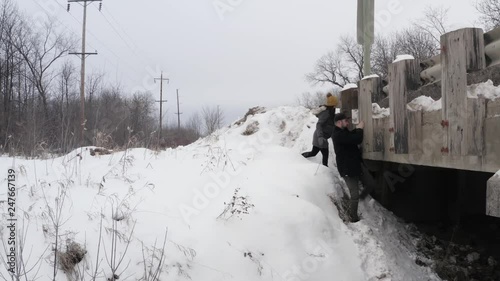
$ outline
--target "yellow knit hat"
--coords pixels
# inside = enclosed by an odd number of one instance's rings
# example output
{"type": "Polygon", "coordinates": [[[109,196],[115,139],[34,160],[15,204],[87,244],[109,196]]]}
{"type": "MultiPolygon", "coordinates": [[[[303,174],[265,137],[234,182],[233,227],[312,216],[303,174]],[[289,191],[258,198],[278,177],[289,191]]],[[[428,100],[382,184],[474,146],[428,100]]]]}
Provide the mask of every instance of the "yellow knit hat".
{"type": "Polygon", "coordinates": [[[326,106],[333,106],[333,107],[337,106],[338,102],[338,100],[336,96],[334,96],[330,93],[327,94],[327,99],[326,106]]]}

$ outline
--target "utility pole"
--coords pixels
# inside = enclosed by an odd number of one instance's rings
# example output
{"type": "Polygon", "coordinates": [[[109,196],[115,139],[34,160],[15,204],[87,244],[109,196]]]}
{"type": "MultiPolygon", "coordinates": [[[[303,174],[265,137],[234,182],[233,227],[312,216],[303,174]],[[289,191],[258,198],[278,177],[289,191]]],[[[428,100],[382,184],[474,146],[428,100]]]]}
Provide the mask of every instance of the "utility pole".
{"type": "Polygon", "coordinates": [[[177,113],[176,113],[178,117],[178,129],[180,132],[180,116],[182,113],[178,110],[180,110],[179,107],[179,89],[177,89],[177,113]]]}
{"type": "Polygon", "coordinates": [[[159,141],[161,140],[162,134],[162,104],[165,102],[167,102],[167,100],[163,100],[162,97],[163,81],[166,80],[168,84],[169,83],[169,79],[167,78],[163,78],[163,72],[161,72],[161,74],[160,78],[154,78],[155,84],[156,82],[156,80],[160,80],[160,100],[155,102],[159,102],[160,104],[160,115],[159,126],[160,124],[159,133],[159,141]]]}
{"type": "Polygon", "coordinates": [[[81,70],[80,93],[80,99],[81,97],[80,104],[81,125],[80,140],[80,146],[84,146],[84,133],[86,120],[85,117],[85,59],[90,55],[97,55],[97,52],[90,53],[86,53],[85,49],[86,43],[86,28],[87,6],[95,2],[100,2],[99,11],[101,10],[102,6],[102,0],[68,0],[67,10],[69,13],[70,7],[70,2],[83,2],[82,7],[83,5],[83,17],[82,40],[82,50],[80,53],[74,52],[68,54],[77,55],[81,57],[81,70]]]}

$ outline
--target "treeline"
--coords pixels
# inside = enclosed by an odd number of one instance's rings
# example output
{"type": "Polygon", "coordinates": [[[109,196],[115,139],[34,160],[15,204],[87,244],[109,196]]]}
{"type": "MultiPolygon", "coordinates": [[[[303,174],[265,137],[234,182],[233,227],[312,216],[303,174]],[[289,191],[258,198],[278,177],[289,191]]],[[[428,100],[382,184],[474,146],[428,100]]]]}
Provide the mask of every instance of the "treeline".
{"type": "Polygon", "coordinates": [[[153,93],[147,92],[128,93],[118,86],[108,84],[103,74],[91,73],[87,75],[85,86],[85,129],[81,143],[80,139],[81,129],[80,106],[80,67],[77,60],[67,53],[78,49],[78,40],[66,33],[52,21],[48,19],[42,22],[36,21],[22,14],[13,0],[2,0],[0,10],[0,152],[28,156],[37,156],[43,153],[64,153],[82,145],[104,146],[108,148],[133,147],[145,147],[152,148],[185,145],[194,141],[203,134],[210,133],[221,126],[223,116],[220,108],[203,108],[202,114],[195,114],[181,127],[167,125],[163,129],[162,140],[158,136],[158,121],[153,93]]]}

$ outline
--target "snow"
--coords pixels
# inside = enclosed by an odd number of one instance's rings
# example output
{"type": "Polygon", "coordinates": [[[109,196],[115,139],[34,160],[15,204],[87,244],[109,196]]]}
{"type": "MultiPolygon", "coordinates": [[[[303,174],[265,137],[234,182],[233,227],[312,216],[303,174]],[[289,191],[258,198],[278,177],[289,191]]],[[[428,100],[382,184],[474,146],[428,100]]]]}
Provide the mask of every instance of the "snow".
{"type": "Polygon", "coordinates": [[[352,124],[358,124],[359,122],[359,110],[357,109],[353,109],[351,112],[351,120],[352,124]]]}
{"type": "Polygon", "coordinates": [[[411,55],[406,54],[404,55],[397,55],[395,60],[392,62],[394,63],[405,60],[412,60],[415,58],[411,55]]]}
{"type": "Polygon", "coordinates": [[[426,112],[439,110],[442,108],[441,99],[440,99],[436,101],[430,97],[426,96],[419,96],[407,104],[407,109],[412,111],[416,111],[421,110],[426,112]]]}
{"type": "Polygon", "coordinates": [[[369,75],[362,78],[362,80],[373,78],[377,78],[380,77],[376,74],[371,74],[373,75],[369,75]]]}
{"type": "Polygon", "coordinates": [[[374,119],[378,119],[382,118],[387,117],[390,115],[390,111],[389,108],[382,108],[376,103],[372,103],[372,118],[374,119]]]}
{"type": "MultiPolygon", "coordinates": [[[[67,239],[86,246],[87,255],[79,265],[81,270],[91,273],[101,258],[98,281],[110,277],[109,259],[112,245],[112,233],[116,234],[117,258],[124,257],[118,269],[120,280],[140,280],[151,261],[158,265],[166,229],[167,233],[161,280],[355,280],[440,280],[429,268],[418,266],[414,261],[417,254],[407,227],[370,197],[360,203],[361,222],[344,225],[328,195],[340,198],[344,184],[336,171],[334,151],[330,140],[330,168],[320,165],[321,156],[306,159],[299,154],[310,149],[317,118],[304,107],[278,107],[249,117],[243,124],[227,127],[188,146],[162,151],[139,149],[116,151],[110,155],[90,156],[88,147],[73,151],[62,157],[36,160],[0,156],[0,167],[5,173],[10,167],[16,171],[17,228],[27,228],[24,260],[28,267],[38,264],[41,269],[28,272],[27,280],[52,280],[52,267],[55,227],[51,219],[60,206],[62,223],[59,229],[59,249],[64,252],[67,239]],[[254,134],[242,135],[248,126],[256,128],[254,134]],[[102,222],[101,244],[99,238],[101,218],[102,222]]],[[[0,209],[3,220],[0,231],[5,242],[10,232],[6,226],[7,206],[4,201],[0,209]]],[[[59,270],[55,281],[68,280],[66,274],[59,270]]],[[[7,200],[7,194],[1,189],[0,200],[7,200]]],[[[8,275],[2,264],[0,274],[8,275]]],[[[7,175],[2,184],[7,187],[7,175]]]]}
{"type": "Polygon", "coordinates": [[[358,88],[357,84],[351,83],[347,84],[343,87],[342,91],[343,89],[343,91],[346,90],[353,88],[358,88]]]}
{"type": "MultiPolygon", "coordinates": [[[[479,96],[483,96],[486,99],[494,100],[500,96],[500,86],[494,86],[492,81],[488,80],[487,82],[475,84],[467,86],[467,94],[468,98],[478,98],[479,96]]],[[[407,109],[414,111],[419,110],[428,111],[432,111],[441,110],[442,106],[441,99],[435,101],[431,97],[425,96],[419,96],[407,104],[407,109]]]]}
{"type": "Polygon", "coordinates": [[[494,86],[492,80],[488,80],[488,81],[481,83],[475,84],[468,86],[467,87],[467,96],[470,98],[477,98],[480,96],[484,97],[485,99],[494,100],[500,97],[500,86],[494,86]]]}

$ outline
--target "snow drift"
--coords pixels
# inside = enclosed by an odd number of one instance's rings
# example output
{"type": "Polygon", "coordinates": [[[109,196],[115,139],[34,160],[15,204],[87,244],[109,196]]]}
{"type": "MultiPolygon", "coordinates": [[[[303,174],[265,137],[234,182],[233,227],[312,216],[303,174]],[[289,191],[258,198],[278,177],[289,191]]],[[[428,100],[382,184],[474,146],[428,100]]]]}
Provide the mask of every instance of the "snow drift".
{"type": "MultiPolygon", "coordinates": [[[[55,280],[91,280],[90,276],[95,275],[101,280],[162,280],[318,280],[440,280],[429,268],[418,266],[413,241],[405,226],[370,198],[360,203],[361,222],[344,225],[329,197],[339,198],[343,191],[342,182],[335,167],[335,157],[331,143],[329,168],[319,165],[321,157],[305,159],[299,153],[309,150],[317,118],[304,107],[280,107],[269,110],[261,109],[236,123],[188,146],[159,152],[143,149],[132,149],[105,155],[90,156],[89,147],[79,149],[59,158],[39,160],[0,157],[0,168],[5,174],[2,185],[7,187],[7,169],[12,168],[16,174],[16,188],[17,246],[23,246],[24,251],[17,253],[18,264],[22,260],[27,272],[17,273],[29,280],[51,280],[54,273],[54,252],[57,246],[59,260],[78,244],[83,255],[63,270],[57,261],[55,280]]],[[[10,234],[6,224],[8,215],[8,195],[3,188],[0,195],[3,222],[0,230],[5,242],[10,234]]],[[[9,280],[6,261],[9,246],[4,243],[0,277],[9,280]]]]}

